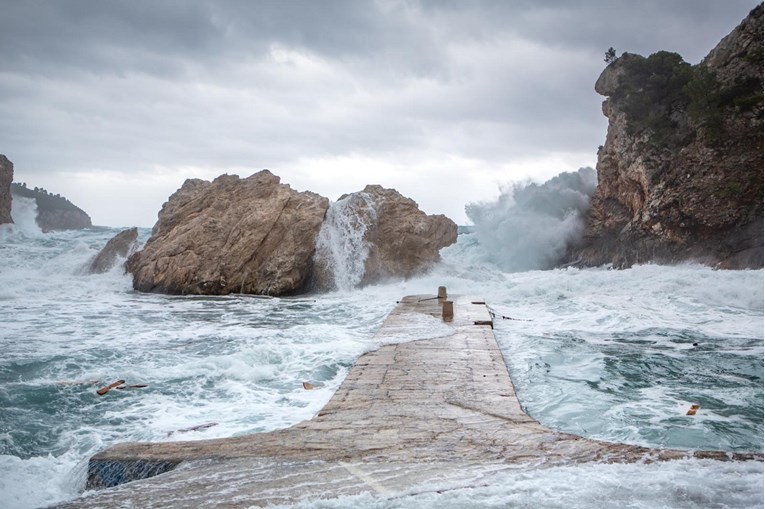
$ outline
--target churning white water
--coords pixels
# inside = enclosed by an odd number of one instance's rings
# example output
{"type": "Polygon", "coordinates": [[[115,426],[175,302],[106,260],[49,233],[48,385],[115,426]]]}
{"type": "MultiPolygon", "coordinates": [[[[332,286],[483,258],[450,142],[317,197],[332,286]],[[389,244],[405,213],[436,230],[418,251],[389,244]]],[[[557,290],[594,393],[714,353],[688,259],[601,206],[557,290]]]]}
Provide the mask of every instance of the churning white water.
{"type": "MultiPolygon", "coordinates": [[[[498,315],[495,329],[523,405],[530,414],[549,426],[595,438],[661,447],[754,452],[763,450],[763,271],[717,271],[701,266],[642,266],[622,271],[602,269],[502,272],[472,232],[462,231],[457,244],[442,251],[443,262],[427,275],[408,281],[356,289],[340,284],[337,292],[286,299],[264,299],[238,295],[215,297],[150,295],[131,291],[131,280],[119,267],[103,275],[80,275],[80,270],[118,229],[95,229],[27,236],[21,229],[5,231],[0,241],[0,345],[0,508],[36,508],[76,497],[83,490],[87,457],[112,444],[133,440],[190,440],[254,433],[284,427],[312,417],[327,402],[359,355],[377,347],[373,335],[397,300],[408,294],[434,294],[440,284],[451,292],[484,297],[498,315]],[[96,388],[118,379],[149,386],[97,395],[96,388]],[[685,416],[689,404],[702,405],[695,417],[685,416]],[[319,389],[303,391],[302,381],[309,381],[319,389]]],[[[527,472],[486,472],[472,489],[425,485],[414,496],[385,501],[368,496],[301,502],[297,507],[562,507],[762,507],[763,471],[761,462],[725,463],[695,459],[650,465],[586,465],[527,472]]]]}
{"type": "Polygon", "coordinates": [[[523,184],[517,183],[504,190],[496,202],[468,204],[465,211],[475,225],[475,233],[484,251],[490,258],[492,263],[503,270],[511,272],[550,268],[562,257],[569,242],[579,237],[583,231],[585,212],[590,208],[590,201],[597,184],[597,174],[592,168],[586,167],[574,172],[564,172],[542,184],[529,183],[523,184]]]}
{"type": "Polygon", "coordinates": [[[43,234],[36,222],[37,210],[37,204],[34,198],[23,197],[14,195],[12,199],[12,208],[11,215],[14,222],[12,225],[3,225],[3,227],[9,231],[14,231],[19,232],[28,237],[37,237],[43,234]]]}

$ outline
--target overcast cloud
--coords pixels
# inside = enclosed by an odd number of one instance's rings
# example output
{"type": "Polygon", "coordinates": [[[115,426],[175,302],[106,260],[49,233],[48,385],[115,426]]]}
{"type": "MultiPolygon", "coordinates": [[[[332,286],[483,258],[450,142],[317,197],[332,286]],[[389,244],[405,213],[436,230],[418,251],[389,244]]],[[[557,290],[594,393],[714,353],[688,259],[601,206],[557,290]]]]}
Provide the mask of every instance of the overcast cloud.
{"type": "Polygon", "coordinates": [[[688,62],[698,63],[757,3],[737,0],[629,1],[407,1],[403,0],[289,1],[0,0],[0,151],[15,163],[15,180],[63,194],[90,214],[95,224],[152,226],[163,202],[189,177],[211,179],[222,173],[250,174],[267,167],[295,189],[316,191],[334,200],[371,182],[398,189],[430,213],[443,213],[464,224],[466,203],[496,198],[502,185],[527,179],[542,181],[564,171],[595,165],[597,147],[604,141],[607,124],[592,86],[604,67],[603,56],[607,47],[646,55],[662,49],[679,52],[688,62]]]}

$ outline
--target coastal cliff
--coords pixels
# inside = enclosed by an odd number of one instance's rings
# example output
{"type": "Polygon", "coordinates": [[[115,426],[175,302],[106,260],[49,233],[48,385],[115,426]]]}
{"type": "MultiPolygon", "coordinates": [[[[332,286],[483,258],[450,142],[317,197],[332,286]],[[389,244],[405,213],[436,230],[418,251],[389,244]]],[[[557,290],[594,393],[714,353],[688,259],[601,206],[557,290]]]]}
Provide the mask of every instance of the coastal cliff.
{"type": "Polygon", "coordinates": [[[25,184],[12,183],[11,188],[12,195],[28,198],[35,200],[37,207],[36,223],[43,232],[62,230],[71,230],[88,228],[92,226],[92,221],[88,214],[64,197],[57,194],[52,194],[41,188],[28,189],[25,184]]]}
{"type": "Polygon", "coordinates": [[[11,186],[13,178],[13,163],[4,155],[0,154],[0,224],[13,223],[11,212],[12,205],[11,186]]]}
{"type": "Polygon", "coordinates": [[[567,261],[586,266],[609,264],[619,268],[646,262],[667,263],[694,261],[725,268],[757,268],[763,266],[763,4],[757,7],[696,66],[688,65],[678,54],[662,51],[647,57],[626,53],[608,65],[596,82],[595,91],[604,96],[603,111],[609,122],[605,144],[599,149],[597,166],[598,182],[582,240],[568,249],[567,261]]]}

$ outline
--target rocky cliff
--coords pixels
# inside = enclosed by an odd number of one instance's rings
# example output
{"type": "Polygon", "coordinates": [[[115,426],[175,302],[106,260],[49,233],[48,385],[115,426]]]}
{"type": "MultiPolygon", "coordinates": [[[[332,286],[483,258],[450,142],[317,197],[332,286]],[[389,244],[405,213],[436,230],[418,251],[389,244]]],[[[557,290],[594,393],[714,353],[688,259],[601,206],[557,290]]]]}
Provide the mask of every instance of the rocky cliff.
{"type": "Polygon", "coordinates": [[[568,259],[586,265],[612,264],[619,267],[645,262],[671,263],[681,261],[694,261],[730,268],[763,267],[763,8],[761,4],[699,64],[692,66],[675,53],[662,52],[646,57],[626,53],[604,69],[595,86],[596,92],[607,97],[603,104],[603,113],[610,119],[605,144],[598,150],[598,184],[582,242],[568,250],[568,259]]]}
{"type": "Polygon", "coordinates": [[[11,216],[12,198],[11,193],[11,186],[13,178],[13,163],[4,155],[0,154],[0,224],[13,223],[13,220],[11,216]]]}
{"type": "Polygon", "coordinates": [[[232,175],[223,175],[210,182],[191,178],[162,206],[158,220],[144,249],[128,258],[127,268],[133,275],[134,288],[141,291],[177,294],[212,294],[245,293],[267,295],[283,295],[297,293],[305,289],[310,279],[315,242],[329,204],[328,199],[313,193],[295,191],[266,169],[245,179],[232,175]]]}

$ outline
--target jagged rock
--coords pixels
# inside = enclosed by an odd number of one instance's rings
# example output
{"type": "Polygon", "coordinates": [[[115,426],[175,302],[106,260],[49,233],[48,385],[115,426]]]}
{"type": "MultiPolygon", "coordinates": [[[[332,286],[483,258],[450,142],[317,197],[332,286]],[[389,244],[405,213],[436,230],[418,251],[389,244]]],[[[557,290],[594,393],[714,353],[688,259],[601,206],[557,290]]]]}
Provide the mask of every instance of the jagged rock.
{"type": "Polygon", "coordinates": [[[177,294],[214,294],[243,293],[267,295],[294,294],[305,289],[311,273],[315,241],[328,206],[328,200],[314,193],[294,191],[266,169],[245,179],[232,175],[222,175],[211,182],[191,178],[163,205],[157,222],[143,250],[129,257],[127,266],[133,277],[133,287],[141,291],[177,294]]]}
{"type": "Polygon", "coordinates": [[[457,224],[442,215],[427,215],[419,209],[417,203],[392,189],[386,189],[378,185],[367,185],[363,191],[342,196],[333,206],[323,227],[317,248],[316,281],[320,288],[344,287],[369,284],[389,278],[408,278],[424,271],[439,260],[439,250],[457,241],[457,224]]]}
{"type": "Polygon", "coordinates": [[[609,121],[606,143],[598,152],[598,183],[583,241],[569,249],[568,258],[584,265],[612,264],[619,267],[646,262],[670,263],[681,261],[695,261],[728,268],[763,267],[763,8],[762,3],[698,65],[690,66],[674,53],[660,52],[647,58],[626,53],[607,67],[597,81],[596,91],[608,97],[602,108],[609,121]]]}
{"type": "Polygon", "coordinates": [[[95,274],[104,273],[112,269],[120,258],[126,258],[137,246],[138,229],[134,227],[121,232],[108,241],[106,245],[101,250],[90,263],[86,271],[91,274],[95,274]]]}
{"type": "Polygon", "coordinates": [[[11,214],[12,204],[11,185],[13,178],[13,163],[4,155],[0,153],[0,224],[13,223],[13,220],[11,214]]]}

